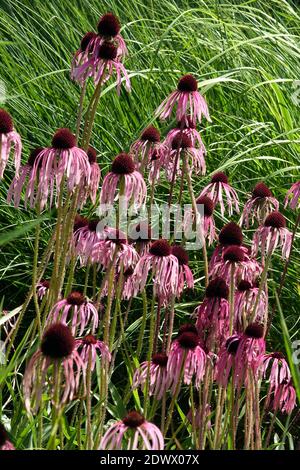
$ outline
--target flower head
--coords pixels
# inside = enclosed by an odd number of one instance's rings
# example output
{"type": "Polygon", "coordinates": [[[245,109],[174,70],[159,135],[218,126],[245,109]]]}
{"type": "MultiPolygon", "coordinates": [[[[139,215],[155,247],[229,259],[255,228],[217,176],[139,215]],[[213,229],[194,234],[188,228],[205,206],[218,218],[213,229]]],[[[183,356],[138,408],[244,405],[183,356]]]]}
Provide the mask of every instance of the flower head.
{"type": "Polygon", "coordinates": [[[168,356],[162,352],[157,354],[153,355],[149,365],[148,361],[143,362],[135,372],[133,378],[133,389],[139,387],[143,388],[146,384],[148,373],[148,369],[150,374],[149,389],[149,395],[154,396],[157,400],[161,400],[162,397],[167,390],[168,386],[167,364],[168,360],[168,356]]]}
{"type": "Polygon", "coordinates": [[[0,108],[0,178],[2,178],[13,146],[14,161],[16,172],[17,177],[18,177],[21,160],[22,145],[20,136],[14,129],[13,122],[12,118],[8,112],[0,108]]]}
{"type": "Polygon", "coordinates": [[[9,437],[7,432],[5,428],[1,422],[0,423],[0,450],[15,450],[14,446],[13,445],[9,440],[9,437]]]}
{"type": "Polygon", "coordinates": [[[89,334],[82,339],[77,339],[75,346],[83,363],[86,367],[90,367],[93,372],[96,362],[97,355],[99,352],[102,360],[102,366],[110,363],[111,359],[111,355],[108,346],[104,342],[99,340],[93,335],[89,334]]]}
{"type": "Polygon", "coordinates": [[[192,141],[188,135],[184,133],[180,133],[175,135],[172,141],[170,150],[166,155],[164,161],[164,166],[168,180],[171,181],[173,176],[175,165],[175,176],[180,173],[180,167],[183,155],[185,153],[188,159],[190,169],[197,174],[205,174],[206,170],[206,165],[204,157],[205,153],[204,154],[203,148],[197,148],[193,147],[192,141]],[[179,159],[178,156],[178,151],[179,153],[179,159]]]}
{"type": "Polygon", "coordinates": [[[215,207],[218,203],[220,206],[220,210],[223,217],[225,213],[225,202],[226,201],[228,207],[228,215],[232,216],[234,208],[237,213],[239,213],[239,203],[237,194],[235,190],[229,185],[228,181],[228,177],[222,172],[218,172],[213,175],[211,179],[211,183],[206,186],[201,192],[200,196],[207,196],[213,200],[215,207]],[[225,201],[224,201],[223,197],[223,193],[225,196],[225,201]]]}
{"type": "Polygon", "coordinates": [[[244,207],[241,220],[241,223],[244,223],[249,228],[249,220],[253,224],[254,220],[258,221],[259,224],[263,223],[266,217],[274,210],[278,211],[279,207],[279,203],[276,198],[273,197],[272,193],[268,187],[262,182],[260,182],[254,187],[251,198],[247,201],[244,207]]]}
{"type": "Polygon", "coordinates": [[[288,259],[290,253],[292,241],[292,234],[286,227],[286,222],[284,216],[280,212],[274,211],[265,219],[264,224],[260,226],[254,234],[252,252],[255,257],[260,249],[261,253],[269,256],[275,252],[276,248],[281,247],[282,252],[282,256],[284,259],[288,259]]]}
{"type": "Polygon", "coordinates": [[[294,210],[300,207],[300,180],[299,180],[291,186],[286,195],[285,202],[285,206],[286,208],[289,203],[290,208],[294,210]]]}
{"type": "Polygon", "coordinates": [[[172,254],[177,258],[179,267],[178,277],[177,294],[178,299],[183,291],[185,286],[190,289],[194,289],[194,281],[193,274],[189,266],[189,259],[187,251],[179,245],[172,245],[172,254]]]}

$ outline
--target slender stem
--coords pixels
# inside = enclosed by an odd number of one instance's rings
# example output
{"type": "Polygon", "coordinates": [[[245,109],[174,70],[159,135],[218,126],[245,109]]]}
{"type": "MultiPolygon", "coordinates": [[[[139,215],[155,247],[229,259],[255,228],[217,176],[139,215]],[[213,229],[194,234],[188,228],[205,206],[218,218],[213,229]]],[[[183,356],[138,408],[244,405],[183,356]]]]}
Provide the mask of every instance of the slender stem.
{"type": "Polygon", "coordinates": [[[86,431],[87,435],[86,436],[86,447],[84,447],[88,450],[91,450],[93,445],[92,431],[91,416],[91,400],[92,394],[91,379],[92,371],[91,373],[92,366],[91,368],[92,362],[92,350],[90,349],[89,353],[88,368],[87,366],[86,377],[86,425],[87,423],[86,431]]]}
{"type": "Polygon", "coordinates": [[[170,190],[168,202],[168,206],[170,207],[172,203],[173,192],[174,190],[174,186],[176,175],[179,158],[180,154],[180,150],[182,142],[183,131],[184,127],[184,119],[182,119],[180,126],[180,131],[176,153],[175,159],[174,161],[174,165],[172,177],[170,190]]]}
{"type": "Polygon", "coordinates": [[[229,300],[229,310],[230,308],[229,317],[229,335],[231,336],[233,332],[234,316],[234,291],[235,287],[234,278],[235,267],[235,263],[233,262],[230,267],[230,281],[229,300]]]}
{"type": "Polygon", "coordinates": [[[150,367],[152,356],[153,350],[154,336],[155,314],[154,315],[155,298],[154,293],[153,293],[151,305],[150,318],[149,338],[148,355],[147,359],[148,363],[147,374],[145,387],[144,404],[144,416],[147,417],[147,408],[149,396],[150,376],[150,367]]]}
{"type": "Polygon", "coordinates": [[[88,108],[87,113],[87,114],[83,136],[83,148],[86,152],[88,149],[91,137],[93,125],[99,100],[101,95],[102,83],[104,77],[104,73],[103,75],[100,79],[96,87],[95,91],[88,108]]]}
{"type": "Polygon", "coordinates": [[[80,99],[79,104],[77,119],[76,124],[76,137],[77,143],[79,139],[81,122],[83,109],[85,95],[86,93],[87,81],[86,79],[81,89],[80,99]]]}

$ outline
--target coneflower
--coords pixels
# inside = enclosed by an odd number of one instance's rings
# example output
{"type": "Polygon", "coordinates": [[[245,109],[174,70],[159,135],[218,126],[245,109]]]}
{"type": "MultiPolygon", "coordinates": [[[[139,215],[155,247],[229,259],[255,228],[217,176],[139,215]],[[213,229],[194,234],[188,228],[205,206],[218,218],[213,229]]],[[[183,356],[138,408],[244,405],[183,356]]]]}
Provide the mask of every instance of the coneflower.
{"type": "Polygon", "coordinates": [[[151,245],[153,236],[152,233],[152,229],[146,221],[142,221],[137,224],[131,227],[129,237],[129,242],[133,244],[133,245],[141,257],[148,252],[151,245]]]}
{"type": "Polygon", "coordinates": [[[89,146],[87,153],[91,169],[90,182],[90,188],[89,186],[90,193],[90,197],[93,204],[95,204],[96,200],[97,193],[99,189],[99,184],[101,176],[101,171],[99,166],[97,162],[97,153],[95,149],[93,147],[89,146]]]}
{"type": "Polygon", "coordinates": [[[246,227],[249,227],[250,223],[253,224],[255,219],[259,224],[262,224],[267,216],[274,210],[278,211],[279,207],[279,203],[277,199],[273,195],[270,189],[262,182],[259,182],[254,188],[252,192],[252,196],[246,203],[243,210],[242,214],[241,223],[246,225],[246,227]]]}
{"type": "Polygon", "coordinates": [[[148,374],[149,372],[149,392],[150,396],[154,396],[157,400],[161,400],[168,387],[168,381],[167,368],[168,356],[163,353],[159,353],[152,356],[151,362],[146,361],[140,364],[139,368],[135,372],[133,378],[133,383],[132,385],[133,389],[140,387],[141,388],[145,387],[147,380],[148,374]]]}
{"type": "Polygon", "coordinates": [[[215,205],[219,204],[222,217],[225,214],[225,201],[228,209],[228,215],[232,216],[234,210],[239,214],[239,203],[237,194],[235,190],[229,185],[228,181],[228,177],[222,172],[218,172],[213,175],[211,179],[211,183],[206,186],[201,192],[200,196],[207,196],[212,199],[215,205]],[[223,192],[225,196],[225,200],[224,202],[223,192]]]}
{"type": "Polygon", "coordinates": [[[103,83],[110,79],[114,74],[114,72],[116,76],[117,88],[118,95],[120,92],[122,81],[122,74],[125,80],[125,86],[128,92],[131,90],[131,86],[129,77],[127,73],[126,69],[120,60],[118,56],[118,47],[110,41],[103,41],[99,47],[97,54],[98,54],[95,63],[95,67],[93,73],[93,79],[96,86],[99,82],[103,83]]]}
{"type": "MultiPolygon", "coordinates": [[[[239,332],[243,332],[250,319],[253,307],[258,296],[259,291],[259,287],[257,283],[252,283],[244,279],[241,279],[237,286],[237,289],[234,295],[234,316],[235,330],[239,332]]],[[[254,321],[259,323],[263,323],[266,321],[266,317],[268,309],[268,299],[267,292],[263,289],[259,297],[259,301],[256,309],[254,321]]]]}
{"type": "Polygon", "coordinates": [[[11,450],[15,450],[15,448],[11,442],[10,442],[8,434],[5,428],[1,422],[0,423],[0,450],[5,450],[3,451],[11,450]]]}
{"type": "Polygon", "coordinates": [[[119,195],[122,195],[125,199],[127,203],[133,202],[136,208],[140,208],[143,204],[146,198],[147,190],[145,182],[140,172],[136,170],[134,162],[131,156],[125,153],[120,153],[114,160],[111,167],[111,171],[104,177],[100,195],[100,202],[103,204],[113,204],[117,194],[117,188],[119,188],[119,195]]]}
{"type": "Polygon", "coordinates": [[[37,285],[37,293],[39,298],[41,299],[45,296],[48,291],[50,287],[50,282],[47,280],[41,280],[37,285]]]}
{"type": "Polygon", "coordinates": [[[191,141],[192,147],[201,149],[204,156],[206,154],[206,150],[200,134],[197,130],[196,126],[190,118],[187,118],[187,123],[185,120],[178,122],[176,128],[170,130],[165,139],[165,143],[167,147],[172,148],[172,143],[175,137],[178,138],[179,134],[186,135],[191,141]]]}
{"type": "Polygon", "coordinates": [[[178,276],[178,283],[176,295],[179,299],[185,287],[189,289],[194,289],[194,279],[193,274],[189,266],[189,259],[187,251],[183,247],[179,245],[172,245],[172,254],[177,258],[179,267],[178,276]]]}
{"type": "Polygon", "coordinates": [[[99,320],[98,312],[93,303],[89,301],[81,292],[73,291],[66,298],[59,301],[54,305],[49,314],[48,320],[48,324],[55,323],[59,321],[63,323],[70,323],[72,332],[74,335],[80,325],[79,335],[82,335],[87,326],[89,330],[89,324],[92,323],[91,330],[93,333],[98,326],[99,320]]]}
{"type": "Polygon", "coordinates": [[[164,166],[168,180],[172,182],[173,174],[177,175],[180,171],[180,166],[183,159],[183,153],[185,153],[187,157],[191,171],[193,171],[197,174],[205,174],[206,170],[206,167],[203,150],[200,148],[196,148],[192,146],[192,142],[190,138],[185,134],[179,134],[174,137],[171,145],[171,149],[165,157],[164,162],[164,166]],[[178,150],[179,152],[179,159],[178,156],[178,150]]]}
{"type": "Polygon", "coordinates": [[[3,109],[0,109],[0,178],[2,178],[13,146],[15,170],[18,177],[21,160],[22,145],[20,136],[14,129],[13,122],[12,118],[8,112],[3,109]]]}
{"type": "MultiPolygon", "coordinates": [[[[210,261],[209,266],[209,270],[210,274],[216,263],[222,260],[222,255],[224,251],[227,247],[232,245],[241,246],[243,242],[243,235],[240,226],[233,222],[230,222],[223,227],[220,232],[218,239],[219,243],[213,252],[210,261]]],[[[245,247],[244,249],[246,254],[248,251],[245,247]]]]}
{"type": "Polygon", "coordinates": [[[160,301],[162,303],[168,302],[171,297],[172,296],[176,295],[178,286],[179,263],[176,257],[172,254],[172,250],[167,240],[161,239],[153,242],[150,247],[149,252],[143,255],[136,265],[134,273],[135,291],[136,294],[144,289],[147,281],[149,271],[152,270],[154,294],[160,301]]]}
{"type": "Polygon", "coordinates": [[[180,380],[183,380],[184,384],[189,385],[194,377],[195,383],[195,387],[198,389],[203,378],[205,370],[206,358],[206,354],[200,345],[200,339],[198,335],[197,330],[194,325],[191,325],[192,330],[188,330],[185,326],[185,331],[181,332],[176,340],[171,345],[167,367],[169,386],[174,395],[180,386],[180,380]]]}
{"type": "Polygon", "coordinates": [[[258,370],[261,375],[264,379],[268,379],[269,383],[269,394],[274,391],[275,395],[278,391],[279,386],[283,383],[288,383],[291,379],[291,373],[287,362],[284,356],[281,352],[272,352],[274,353],[265,354],[261,356],[258,366],[258,370]]]}
{"type": "Polygon", "coordinates": [[[94,260],[105,268],[109,268],[112,262],[114,261],[117,273],[119,271],[122,264],[124,270],[135,267],[139,259],[139,255],[133,246],[129,244],[125,233],[120,230],[109,227],[106,227],[103,232],[104,236],[103,240],[100,241],[94,245],[93,252],[91,256],[93,260],[94,260]]]}
{"type": "Polygon", "coordinates": [[[229,290],[228,286],[223,278],[218,277],[209,282],[206,289],[204,301],[195,309],[193,316],[196,316],[196,326],[201,335],[208,350],[220,349],[227,338],[229,334],[229,304],[228,302],[229,290]]]}
{"type": "Polygon", "coordinates": [[[273,396],[273,400],[271,400],[270,406],[275,412],[279,411],[282,413],[291,414],[293,410],[296,406],[296,391],[293,385],[292,380],[284,380],[279,385],[276,391],[273,396]]]}
{"type": "Polygon", "coordinates": [[[142,172],[146,166],[152,163],[153,156],[155,160],[163,158],[166,151],[166,148],[161,144],[160,139],[160,134],[159,130],[155,127],[151,125],[144,130],[141,135],[139,139],[132,144],[130,148],[130,152],[133,156],[137,168],[142,172]]]}
{"type": "Polygon", "coordinates": [[[156,115],[162,119],[162,120],[167,119],[171,116],[173,108],[177,105],[176,116],[177,121],[183,121],[188,125],[190,119],[195,124],[197,120],[201,122],[203,114],[209,122],[211,121],[206,101],[200,94],[198,91],[198,84],[196,79],[191,74],[187,74],[180,79],[177,86],[177,90],[173,91],[162,103],[157,110],[156,115]]]}
{"type": "Polygon", "coordinates": [[[207,196],[199,196],[196,201],[197,205],[203,205],[202,230],[203,229],[204,236],[208,241],[208,245],[212,244],[216,238],[216,234],[215,225],[213,214],[215,206],[212,200],[207,196]]]}
{"type": "Polygon", "coordinates": [[[81,207],[88,196],[90,183],[91,169],[87,154],[81,149],[76,146],[76,139],[69,129],[61,128],[54,135],[52,141],[52,146],[44,149],[35,156],[26,192],[26,197],[30,202],[30,206],[33,207],[37,204],[42,210],[49,201],[50,208],[55,200],[56,206],[60,198],[61,186],[64,180],[68,192],[71,193],[78,188],[80,192],[79,200],[81,207]]]}
{"type": "Polygon", "coordinates": [[[50,387],[49,393],[53,401],[57,386],[56,379],[49,381],[47,375],[49,370],[53,373],[52,365],[54,368],[55,374],[60,376],[59,393],[60,391],[59,402],[54,404],[57,406],[73,399],[78,390],[81,374],[84,374],[84,365],[75,347],[75,340],[67,326],[61,323],[57,323],[50,326],[45,332],[43,336],[40,348],[31,358],[25,370],[23,383],[24,389],[25,407],[28,412],[32,411],[36,413],[39,408],[42,399],[42,395],[46,387],[50,387]]]}
{"type": "Polygon", "coordinates": [[[288,259],[290,253],[292,241],[292,234],[286,227],[286,221],[284,216],[280,212],[274,211],[266,218],[263,225],[258,228],[254,235],[252,249],[253,255],[256,256],[260,250],[262,254],[268,257],[279,247],[281,248],[282,256],[284,259],[288,259]]]}
{"type": "Polygon", "coordinates": [[[106,432],[101,441],[100,446],[100,450],[120,450],[124,449],[131,450],[164,450],[164,440],[161,431],[153,424],[145,420],[145,418],[136,411],[130,411],[123,420],[115,422],[106,432]]]}
{"type": "Polygon", "coordinates": [[[75,340],[75,346],[83,363],[86,367],[90,367],[92,371],[94,370],[98,353],[100,354],[102,362],[102,366],[110,363],[111,359],[111,355],[108,347],[103,341],[99,340],[93,335],[89,334],[83,338],[75,340]]]}
{"type": "Polygon", "coordinates": [[[285,203],[284,207],[286,208],[288,204],[289,205],[291,209],[295,210],[295,209],[300,207],[300,180],[299,180],[291,186],[291,187],[287,192],[285,199],[285,203]]]}
{"type": "MultiPolygon", "coordinates": [[[[225,388],[228,384],[231,377],[232,372],[235,371],[235,359],[236,355],[240,342],[241,336],[235,334],[228,338],[225,343],[222,347],[217,360],[215,371],[215,379],[217,383],[221,386],[225,388]]],[[[237,381],[234,382],[237,384],[237,381]]],[[[243,378],[244,380],[244,373],[243,378]]]]}
{"type": "Polygon", "coordinates": [[[90,220],[81,217],[79,220],[78,217],[75,220],[73,235],[73,241],[75,254],[79,257],[81,265],[86,265],[89,263],[95,263],[97,260],[97,256],[95,259],[95,247],[98,242],[106,237],[104,230],[101,230],[101,224],[99,223],[99,219],[90,219],[90,220]]]}

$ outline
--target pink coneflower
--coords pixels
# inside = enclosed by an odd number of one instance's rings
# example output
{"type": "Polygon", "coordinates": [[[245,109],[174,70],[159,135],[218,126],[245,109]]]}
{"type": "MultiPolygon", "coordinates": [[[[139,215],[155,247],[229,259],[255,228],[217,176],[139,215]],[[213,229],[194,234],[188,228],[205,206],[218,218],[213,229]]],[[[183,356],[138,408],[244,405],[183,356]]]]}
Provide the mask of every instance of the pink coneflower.
{"type": "Polygon", "coordinates": [[[172,295],[176,295],[178,287],[179,264],[177,258],[172,253],[171,247],[167,241],[168,240],[161,239],[153,242],[150,247],[149,252],[142,256],[135,268],[134,276],[135,286],[135,295],[145,287],[147,280],[149,271],[152,270],[154,295],[163,303],[168,301],[172,295]]]}
{"type": "Polygon", "coordinates": [[[96,200],[97,193],[99,188],[99,184],[101,176],[101,171],[99,166],[97,162],[97,153],[95,149],[93,147],[89,146],[87,153],[91,169],[90,180],[90,197],[93,204],[95,204],[96,200]]]}
{"type": "Polygon", "coordinates": [[[219,355],[215,370],[215,380],[220,386],[227,387],[231,374],[235,369],[235,358],[240,342],[241,336],[235,334],[228,338],[222,348],[219,355]]]}
{"type": "Polygon", "coordinates": [[[128,92],[131,90],[131,86],[129,77],[127,73],[126,69],[118,57],[118,47],[109,41],[103,41],[99,47],[98,51],[98,55],[95,63],[95,67],[93,75],[95,86],[100,82],[102,83],[107,81],[112,77],[115,72],[116,75],[117,89],[118,95],[120,92],[122,81],[122,75],[124,76],[125,82],[125,86],[128,92]]]}
{"type": "Polygon", "coordinates": [[[285,199],[285,203],[284,207],[286,208],[289,203],[290,208],[294,210],[300,207],[300,180],[299,180],[291,186],[291,187],[287,192],[285,199]]]}
{"type": "Polygon", "coordinates": [[[274,411],[278,411],[278,410],[282,413],[291,414],[296,405],[296,391],[293,385],[291,379],[290,381],[284,380],[278,387],[274,394],[273,399],[271,403],[271,406],[274,411]]]}
{"type": "Polygon", "coordinates": [[[4,426],[0,422],[0,450],[15,450],[15,448],[11,442],[9,441],[9,437],[7,432],[4,426]]]}
{"type": "Polygon", "coordinates": [[[29,181],[30,181],[33,168],[33,164],[37,157],[44,149],[43,147],[39,147],[32,150],[26,164],[21,166],[20,170],[18,175],[15,175],[9,188],[7,198],[7,202],[10,203],[13,201],[15,207],[19,207],[21,198],[22,190],[26,188],[25,197],[25,207],[27,207],[28,196],[29,191],[27,187],[29,181]]]}
{"type": "Polygon", "coordinates": [[[205,370],[206,358],[206,354],[200,345],[200,339],[197,333],[197,329],[192,324],[193,331],[185,329],[171,345],[167,367],[167,371],[169,380],[169,386],[173,395],[178,387],[178,383],[181,379],[181,372],[183,369],[183,383],[189,386],[194,376],[195,380],[195,387],[198,389],[203,378],[205,370]]]}
{"type": "Polygon", "coordinates": [[[193,147],[201,149],[204,156],[206,154],[206,150],[201,137],[200,133],[197,131],[196,126],[190,118],[187,118],[187,124],[185,120],[181,121],[183,122],[178,122],[176,128],[170,130],[166,137],[165,142],[166,146],[170,148],[172,147],[172,143],[174,138],[179,136],[181,133],[186,135],[191,141],[193,147]]]}
{"type": "Polygon", "coordinates": [[[8,161],[12,146],[14,147],[14,162],[17,176],[18,176],[21,160],[22,145],[20,135],[14,130],[13,121],[9,113],[3,109],[0,109],[0,178],[2,178],[8,161]]]}
{"type": "Polygon", "coordinates": [[[83,363],[87,368],[90,364],[91,371],[93,371],[95,367],[97,355],[99,352],[102,360],[102,367],[104,363],[105,364],[109,364],[111,360],[111,355],[108,346],[102,341],[98,340],[95,336],[91,335],[87,335],[82,339],[77,339],[75,347],[78,352],[83,363]]]}
{"type": "Polygon", "coordinates": [[[254,235],[252,251],[254,256],[257,255],[259,250],[268,257],[273,254],[277,247],[281,247],[282,252],[282,256],[284,259],[288,259],[290,253],[292,241],[292,234],[286,227],[286,222],[284,216],[280,212],[274,211],[266,218],[263,225],[258,228],[254,235]]]}
{"type": "Polygon", "coordinates": [[[178,135],[173,138],[170,152],[166,156],[164,162],[164,166],[168,180],[172,181],[174,170],[174,165],[176,165],[175,176],[180,172],[180,166],[182,158],[177,158],[178,150],[179,148],[179,156],[181,157],[184,151],[187,154],[189,165],[190,170],[195,172],[197,174],[201,173],[203,175],[206,171],[206,166],[204,156],[202,149],[197,148],[193,148],[191,139],[185,134],[179,135],[178,135]]]}
{"type": "Polygon", "coordinates": [[[269,354],[264,354],[260,359],[258,367],[261,374],[264,379],[268,378],[267,377],[267,373],[271,365],[271,369],[269,374],[268,379],[270,383],[269,390],[269,394],[274,390],[275,395],[279,386],[284,382],[289,382],[291,378],[290,370],[288,364],[285,359],[284,355],[280,352],[274,352],[269,354]]]}
{"type": "Polygon", "coordinates": [[[84,365],[78,353],[75,348],[75,340],[67,326],[61,323],[57,323],[50,326],[45,332],[43,336],[40,349],[33,355],[28,364],[25,371],[23,384],[24,388],[25,407],[28,412],[32,410],[32,406],[35,413],[39,408],[45,386],[51,384],[51,388],[50,393],[53,400],[54,396],[55,382],[47,380],[47,374],[49,370],[53,373],[52,366],[54,366],[54,370],[57,374],[59,368],[61,369],[60,378],[60,394],[59,403],[63,404],[68,401],[73,399],[79,385],[81,372],[84,376],[84,365]]]}
{"type": "MultiPolygon", "coordinates": [[[[243,331],[252,313],[253,307],[257,299],[259,290],[259,286],[255,283],[254,284],[246,280],[243,279],[238,283],[234,298],[234,307],[235,327],[236,331],[243,331]]],[[[267,312],[268,306],[268,300],[267,293],[263,290],[262,290],[259,297],[259,301],[255,312],[255,316],[254,321],[260,323],[264,323],[266,319],[267,312]]]]}
{"type": "Polygon", "coordinates": [[[50,286],[50,282],[47,280],[41,280],[37,285],[37,292],[39,299],[41,299],[45,296],[48,291],[50,286]]]}
{"type": "Polygon", "coordinates": [[[213,214],[214,210],[214,204],[212,200],[208,197],[206,196],[199,196],[196,201],[197,205],[203,205],[202,229],[203,231],[204,236],[208,241],[208,245],[212,244],[216,238],[216,234],[215,225],[213,214]]]}
{"type": "Polygon", "coordinates": [[[101,239],[105,238],[104,232],[96,228],[100,226],[99,219],[93,219],[89,220],[82,217],[76,224],[75,220],[74,228],[73,241],[75,250],[75,254],[79,257],[81,265],[83,266],[97,261],[94,257],[95,252],[94,251],[97,244],[101,239]]]}
{"type": "MultiPolygon", "coordinates": [[[[121,297],[124,300],[128,300],[135,296],[135,286],[133,276],[134,271],[133,267],[127,267],[123,272],[122,276],[121,297]]],[[[114,284],[112,290],[112,296],[115,296],[118,285],[120,278],[121,272],[120,274],[119,266],[117,266],[117,271],[115,275],[114,284]]],[[[101,293],[102,299],[108,295],[108,281],[106,280],[102,288],[101,293]]]]}
{"type": "Polygon", "coordinates": [[[172,248],[172,254],[177,258],[179,267],[178,276],[177,294],[176,295],[179,299],[185,287],[189,289],[194,289],[194,279],[193,274],[189,266],[189,259],[187,251],[179,245],[173,245],[172,248]]]}
{"type": "Polygon", "coordinates": [[[247,229],[249,227],[250,223],[253,224],[255,219],[259,224],[262,224],[267,216],[274,210],[278,211],[279,207],[279,203],[277,199],[273,197],[272,193],[268,187],[262,182],[259,182],[254,188],[252,192],[252,196],[246,203],[243,210],[241,219],[241,223],[246,225],[247,229]]]}
{"type": "MultiPolygon", "coordinates": [[[[220,232],[218,237],[219,241],[219,245],[215,249],[210,260],[209,269],[210,275],[212,270],[217,262],[221,261],[223,252],[227,247],[232,245],[241,246],[243,242],[243,235],[240,226],[233,222],[230,222],[223,227],[220,232]]],[[[248,249],[244,249],[246,253],[248,249]]]]}
{"type": "Polygon", "coordinates": [[[156,114],[163,120],[168,119],[171,115],[173,109],[177,104],[176,118],[178,122],[184,120],[187,125],[189,124],[188,118],[195,124],[197,120],[201,122],[203,114],[210,123],[211,121],[206,101],[197,90],[198,86],[197,80],[192,75],[188,74],[183,76],[178,82],[177,89],[168,96],[162,103],[157,110],[156,114]]]}
{"type": "Polygon", "coordinates": [[[26,192],[26,197],[30,202],[30,206],[33,207],[38,204],[42,210],[47,203],[49,197],[49,206],[51,207],[56,194],[55,202],[57,206],[60,197],[61,187],[64,180],[68,192],[71,193],[78,188],[80,189],[80,195],[79,200],[81,206],[86,201],[89,191],[91,169],[87,154],[81,149],[76,146],[76,139],[69,129],[61,128],[54,134],[51,147],[41,150],[34,160],[26,192]]]}
{"type": "Polygon", "coordinates": [[[145,418],[136,411],[130,411],[124,419],[115,423],[106,431],[106,432],[101,441],[100,446],[100,450],[120,450],[124,449],[131,450],[164,450],[164,440],[161,431],[153,424],[145,420],[145,418]]]}
{"type": "Polygon", "coordinates": [[[164,153],[164,147],[160,143],[160,133],[157,128],[151,125],[144,130],[141,135],[139,139],[131,145],[130,149],[130,153],[133,155],[136,166],[141,172],[152,160],[153,155],[156,160],[163,157],[164,153]]]}
{"type": "Polygon", "coordinates": [[[196,326],[203,339],[208,350],[220,349],[229,334],[229,305],[228,301],[229,289],[224,279],[218,277],[209,282],[206,289],[204,301],[196,308],[193,315],[196,317],[196,326]]]}
{"type": "Polygon", "coordinates": [[[215,205],[220,204],[220,210],[223,217],[225,213],[225,203],[223,197],[223,192],[225,195],[226,203],[228,207],[228,215],[232,216],[234,208],[237,213],[239,213],[239,203],[237,194],[235,190],[229,185],[228,181],[228,177],[222,172],[218,172],[213,175],[211,179],[211,183],[206,186],[201,192],[200,196],[207,196],[212,199],[215,205]]]}
{"type": "Polygon", "coordinates": [[[154,396],[157,400],[161,400],[168,387],[167,365],[168,359],[167,355],[163,353],[159,353],[152,356],[151,362],[146,361],[140,364],[139,368],[135,372],[133,378],[133,383],[132,385],[133,389],[140,387],[143,388],[146,383],[148,375],[148,370],[150,375],[149,386],[149,392],[150,396],[154,396]]]}
{"type": "Polygon", "coordinates": [[[135,267],[139,259],[139,255],[133,246],[129,244],[125,233],[120,230],[108,227],[106,227],[103,233],[105,237],[104,239],[95,244],[91,257],[105,268],[108,268],[115,259],[115,265],[119,270],[121,263],[124,270],[135,267]]]}
{"type": "Polygon", "coordinates": [[[122,196],[126,198],[127,203],[133,202],[136,208],[140,208],[143,204],[146,198],[147,190],[145,182],[140,172],[136,171],[134,162],[130,155],[121,152],[114,160],[111,167],[111,171],[104,178],[100,195],[100,202],[103,204],[113,204],[116,197],[117,187],[119,187],[119,193],[121,186],[122,196]]]}
{"type": "Polygon", "coordinates": [[[127,54],[127,50],[125,42],[120,33],[121,26],[117,17],[111,13],[107,13],[101,17],[98,23],[98,35],[94,32],[87,32],[81,39],[80,47],[76,52],[72,61],[71,72],[71,78],[81,84],[82,86],[88,77],[95,77],[96,72],[100,59],[99,57],[102,45],[111,44],[116,49],[116,53],[113,55],[113,59],[118,62],[127,54]]]}
{"type": "Polygon", "coordinates": [[[130,243],[132,243],[140,256],[144,256],[148,252],[151,245],[152,239],[152,228],[148,225],[147,221],[142,221],[135,225],[136,226],[131,227],[129,239],[130,243]]]}
{"type": "Polygon", "coordinates": [[[72,333],[75,334],[77,327],[80,325],[79,335],[81,336],[84,330],[91,321],[92,325],[91,331],[94,332],[98,325],[99,319],[97,310],[93,304],[87,300],[85,296],[81,293],[73,290],[66,298],[59,301],[55,304],[50,312],[48,319],[48,323],[55,323],[59,321],[66,324],[70,319],[72,333]]]}
{"type": "Polygon", "coordinates": [[[234,271],[234,279],[235,285],[241,280],[243,279],[249,282],[254,282],[261,273],[262,272],[262,268],[257,261],[251,258],[246,252],[244,247],[234,245],[229,246],[223,251],[221,260],[215,263],[211,271],[211,277],[220,276],[226,280],[229,284],[231,277],[232,267],[234,271]]]}

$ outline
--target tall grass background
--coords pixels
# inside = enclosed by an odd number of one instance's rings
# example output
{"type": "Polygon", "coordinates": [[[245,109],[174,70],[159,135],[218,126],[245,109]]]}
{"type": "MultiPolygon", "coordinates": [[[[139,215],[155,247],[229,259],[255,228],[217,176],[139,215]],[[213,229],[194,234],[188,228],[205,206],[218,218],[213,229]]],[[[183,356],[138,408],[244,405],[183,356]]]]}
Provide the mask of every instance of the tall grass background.
{"type": "MultiPolygon", "coordinates": [[[[299,7],[296,2],[281,0],[260,1],[146,0],[141,1],[63,0],[44,1],[40,0],[0,0],[0,79],[6,90],[5,103],[0,104],[13,114],[15,125],[23,140],[23,159],[25,163],[30,147],[48,145],[54,131],[60,127],[69,127],[74,130],[80,93],[79,87],[70,80],[70,62],[84,32],[95,29],[99,15],[111,10],[121,18],[123,34],[130,53],[125,64],[132,80],[132,94],[122,91],[119,99],[112,83],[107,84],[98,109],[91,143],[99,152],[99,161],[104,175],[113,157],[122,150],[126,151],[144,127],[154,120],[154,111],[167,94],[175,88],[178,78],[185,73],[194,73],[208,102],[213,123],[203,126],[203,138],[208,151],[207,160],[208,173],[205,177],[194,177],[193,182],[196,195],[208,183],[211,173],[219,169],[227,173],[241,200],[245,201],[254,184],[262,179],[281,202],[291,184],[299,178],[300,132],[300,29],[299,7]]],[[[0,185],[0,286],[3,309],[12,310],[21,304],[31,281],[34,234],[36,214],[23,208],[15,209],[6,204],[6,193],[14,173],[11,165],[0,185]]],[[[287,280],[279,300],[268,343],[268,350],[280,350],[291,355],[293,341],[300,340],[299,297],[299,238],[298,234],[289,268],[287,280]]],[[[27,448],[34,445],[34,424],[25,418],[13,372],[21,371],[28,356],[31,319],[29,311],[23,325],[19,348],[1,375],[11,393],[3,405],[3,419],[11,418],[12,433],[19,436],[17,445],[27,448]]],[[[176,307],[177,316],[186,320],[203,296],[204,288],[201,253],[191,252],[191,266],[197,280],[195,292],[176,307]]],[[[118,366],[128,359],[142,312],[140,304],[135,303],[118,366]]],[[[111,387],[110,410],[115,417],[123,413],[117,375],[111,387]]],[[[274,290],[282,271],[282,262],[275,256],[270,275],[270,304],[275,302],[274,290]]],[[[287,419],[282,430],[286,449],[297,445],[296,425],[287,419]]],[[[46,246],[56,213],[45,213],[42,228],[42,245],[46,246]]],[[[161,182],[156,194],[156,202],[166,201],[169,186],[161,182]]],[[[295,213],[284,211],[291,229],[295,220],[295,213]]],[[[217,214],[218,228],[227,221],[217,214]]],[[[162,132],[166,132],[171,126],[159,124],[162,132]]],[[[297,365],[294,369],[300,397],[297,365]]],[[[188,191],[184,192],[184,202],[189,203],[188,191]]],[[[246,238],[253,236],[251,231],[245,231],[246,238]]],[[[87,93],[92,95],[92,84],[87,93]]]]}

